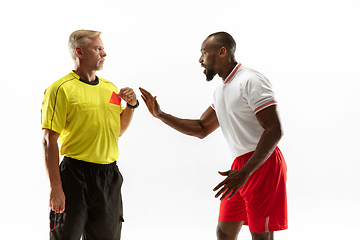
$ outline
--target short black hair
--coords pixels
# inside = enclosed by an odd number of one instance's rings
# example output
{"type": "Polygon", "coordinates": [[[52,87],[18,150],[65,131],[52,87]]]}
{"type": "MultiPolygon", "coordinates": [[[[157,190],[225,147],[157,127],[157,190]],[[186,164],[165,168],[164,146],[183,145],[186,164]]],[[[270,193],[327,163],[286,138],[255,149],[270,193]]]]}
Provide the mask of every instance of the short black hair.
{"type": "Polygon", "coordinates": [[[209,38],[214,36],[213,41],[218,43],[222,46],[226,48],[228,50],[233,54],[235,53],[236,49],[236,43],[232,36],[229,33],[225,32],[217,32],[212,34],[211,34],[207,37],[209,38]]]}

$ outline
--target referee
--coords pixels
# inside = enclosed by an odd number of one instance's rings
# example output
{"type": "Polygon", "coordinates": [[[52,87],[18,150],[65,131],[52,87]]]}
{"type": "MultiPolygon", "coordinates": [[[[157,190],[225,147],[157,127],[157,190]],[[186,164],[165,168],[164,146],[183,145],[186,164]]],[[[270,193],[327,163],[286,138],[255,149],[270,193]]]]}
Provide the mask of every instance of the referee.
{"type": "Polygon", "coordinates": [[[121,193],[121,187],[123,179],[115,161],[119,157],[118,139],[128,128],[138,103],[134,91],[130,88],[123,88],[119,91],[113,83],[97,76],[95,71],[102,70],[106,55],[100,32],[89,30],[78,30],[71,34],[69,40],[69,49],[75,64],[74,70],[54,83],[46,89],[42,106],[42,114],[43,144],[46,169],[50,183],[50,239],[98,239],[119,240],[123,218],[123,213],[121,193]],[[121,99],[127,102],[126,107],[122,108],[121,99]],[[59,155],[64,156],[59,168],[59,155]]]}

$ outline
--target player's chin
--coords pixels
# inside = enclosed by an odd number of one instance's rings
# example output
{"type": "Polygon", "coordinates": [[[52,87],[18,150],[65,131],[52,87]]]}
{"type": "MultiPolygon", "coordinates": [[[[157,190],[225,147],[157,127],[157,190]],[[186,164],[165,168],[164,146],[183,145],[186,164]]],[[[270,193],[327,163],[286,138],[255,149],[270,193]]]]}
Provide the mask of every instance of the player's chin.
{"type": "Polygon", "coordinates": [[[206,77],[206,81],[208,82],[212,81],[214,77],[216,74],[213,70],[210,70],[205,68],[203,72],[204,73],[206,77]]]}
{"type": "Polygon", "coordinates": [[[212,81],[215,75],[216,74],[210,74],[209,73],[205,74],[206,76],[206,81],[208,82],[212,81]]]}

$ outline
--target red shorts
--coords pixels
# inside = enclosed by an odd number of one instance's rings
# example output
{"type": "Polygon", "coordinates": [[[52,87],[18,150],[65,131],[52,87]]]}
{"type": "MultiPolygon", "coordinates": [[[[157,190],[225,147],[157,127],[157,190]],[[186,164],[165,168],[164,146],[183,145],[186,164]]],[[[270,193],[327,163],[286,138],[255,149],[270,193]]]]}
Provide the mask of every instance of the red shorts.
{"type": "MultiPolygon", "coordinates": [[[[287,220],[286,173],[287,167],[280,149],[276,147],[274,151],[267,161],[253,173],[242,188],[229,200],[225,199],[221,201],[219,217],[219,222],[239,222],[243,221],[248,225],[251,232],[269,232],[287,229],[288,225],[287,220]]],[[[235,159],[231,167],[232,170],[240,170],[253,154],[252,151],[235,159]]]]}

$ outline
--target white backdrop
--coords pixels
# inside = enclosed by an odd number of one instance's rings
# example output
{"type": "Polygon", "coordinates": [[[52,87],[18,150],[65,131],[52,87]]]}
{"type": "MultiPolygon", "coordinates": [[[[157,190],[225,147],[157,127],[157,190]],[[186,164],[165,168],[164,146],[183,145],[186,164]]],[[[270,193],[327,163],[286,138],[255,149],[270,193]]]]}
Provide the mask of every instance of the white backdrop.
{"type": "MultiPolygon", "coordinates": [[[[360,64],[360,27],[359,2],[355,0],[251,1],[188,1],[141,0],[135,1],[49,1],[9,1],[1,10],[1,73],[2,83],[0,88],[2,133],[0,178],[1,200],[0,233],[8,239],[48,239],[48,198],[49,186],[43,162],[40,122],[40,111],[44,90],[53,82],[73,70],[73,63],[67,50],[67,40],[72,31],[79,29],[101,30],[107,55],[104,69],[98,75],[112,81],[120,88],[127,86],[134,88],[140,101],[140,86],[157,96],[163,110],[179,117],[197,119],[212,101],[212,93],[221,80],[217,77],[208,84],[198,62],[201,43],[210,34],[217,31],[228,31],[237,41],[237,60],[247,67],[254,68],[267,76],[274,86],[285,133],[280,145],[288,165],[289,229],[275,234],[275,239],[345,239],[353,235],[359,224],[359,158],[356,150],[360,141],[357,117],[360,64]]],[[[123,194],[125,217],[122,240],[152,239],[215,239],[219,200],[214,198],[213,187],[223,179],[216,171],[228,170],[232,161],[219,129],[202,141],[176,132],[152,117],[141,100],[130,128],[119,141],[121,154],[118,163],[124,177],[123,194]]],[[[248,228],[244,226],[239,239],[250,239],[248,228]]]]}

